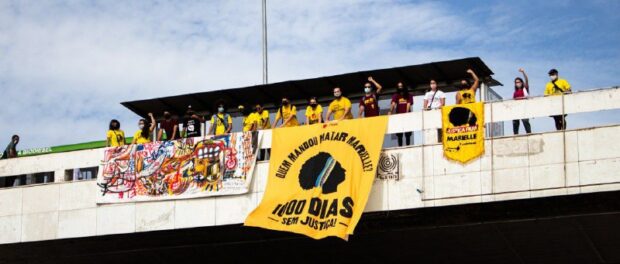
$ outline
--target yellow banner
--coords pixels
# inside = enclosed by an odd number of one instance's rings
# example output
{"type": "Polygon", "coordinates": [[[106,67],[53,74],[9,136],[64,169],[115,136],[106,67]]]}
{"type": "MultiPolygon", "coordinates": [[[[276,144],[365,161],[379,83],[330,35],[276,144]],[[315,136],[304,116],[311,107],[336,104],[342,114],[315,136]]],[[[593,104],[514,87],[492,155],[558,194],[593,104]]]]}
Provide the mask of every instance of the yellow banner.
{"type": "Polygon", "coordinates": [[[451,106],[444,106],[442,109],[442,123],[444,156],[449,159],[465,163],[480,156],[484,153],[484,103],[471,103],[451,106]]]}
{"type": "Polygon", "coordinates": [[[342,121],[335,123],[274,129],[272,136],[272,154],[266,191],[261,203],[246,219],[245,225],[298,233],[317,239],[334,236],[346,239],[348,235],[353,233],[364,209],[373,183],[387,125],[387,116],[342,121]]]}

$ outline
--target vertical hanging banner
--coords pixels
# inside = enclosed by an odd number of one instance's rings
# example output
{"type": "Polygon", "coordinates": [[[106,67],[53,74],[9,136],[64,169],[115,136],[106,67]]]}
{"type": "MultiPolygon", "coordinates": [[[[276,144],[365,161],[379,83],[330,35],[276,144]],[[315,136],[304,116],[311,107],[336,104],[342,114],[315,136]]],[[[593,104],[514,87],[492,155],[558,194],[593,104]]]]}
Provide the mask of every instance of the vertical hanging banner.
{"type": "Polygon", "coordinates": [[[101,194],[98,198],[97,203],[113,203],[160,200],[189,198],[248,193],[255,164],[260,133],[244,132],[205,138],[200,137],[169,141],[165,141],[115,147],[106,149],[102,171],[97,181],[101,194]]]}
{"type": "Polygon", "coordinates": [[[443,142],[444,156],[449,159],[464,163],[468,162],[478,157],[484,153],[484,103],[471,103],[451,106],[444,106],[442,109],[442,118],[443,142]]]}
{"type": "Polygon", "coordinates": [[[278,129],[273,130],[272,139],[272,153],[266,191],[260,205],[246,218],[245,225],[298,233],[317,239],[334,236],[346,239],[348,235],[353,233],[364,209],[373,183],[387,125],[387,116],[342,121],[337,123],[320,124],[278,129]]]}

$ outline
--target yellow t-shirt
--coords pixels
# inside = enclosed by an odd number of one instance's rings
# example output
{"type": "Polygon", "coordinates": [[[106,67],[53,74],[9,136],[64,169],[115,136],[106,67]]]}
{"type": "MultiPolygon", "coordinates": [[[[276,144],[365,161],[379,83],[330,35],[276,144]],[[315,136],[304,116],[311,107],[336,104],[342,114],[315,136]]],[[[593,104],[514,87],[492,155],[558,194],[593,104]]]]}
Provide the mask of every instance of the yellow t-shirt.
{"type": "Polygon", "coordinates": [[[152,136],[150,134],[148,138],[146,138],[142,137],[141,132],[143,131],[139,130],[135,133],[134,134],[134,140],[136,140],[136,143],[139,144],[150,143],[151,141],[150,137],[152,136]]]}
{"type": "Polygon", "coordinates": [[[544,94],[547,95],[559,95],[563,94],[563,92],[571,91],[571,87],[569,83],[565,80],[563,79],[559,79],[555,82],[559,89],[555,89],[555,88],[552,82],[547,83],[546,86],[544,94]]]}
{"type": "MultiPolygon", "coordinates": [[[[337,120],[342,118],[345,113],[345,108],[351,109],[351,103],[349,99],[343,96],[339,99],[336,99],[331,102],[329,106],[329,110],[333,113],[334,113],[334,120],[337,120]]],[[[353,117],[352,113],[349,111],[346,115],[344,119],[352,119],[353,117]]]]}
{"type": "Polygon", "coordinates": [[[457,92],[461,95],[461,104],[475,103],[476,101],[475,96],[475,92],[469,89],[465,90],[461,90],[457,92]]]}
{"type": "Polygon", "coordinates": [[[317,105],[315,109],[314,110],[311,106],[307,106],[306,112],[305,113],[305,117],[306,115],[309,124],[314,124],[318,123],[319,119],[319,116],[321,116],[323,111],[321,105],[317,105]]]}
{"type": "Polygon", "coordinates": [[[246,132],[251,130],[253,124],[256,123],[257,123],[257,118],[259,118],[258,114],[256,113],[252,113],[247,116],[248,117],[243,117],[242,123],[243,127],[243,131],[246,132]]]}
{"type": "Polygon", "coordinates": [[[225,115],[218,112],[217,117],[212,115],[211,122],[211,126],[215,126],[215,135],[221,135],[226,133],[226,129],[227,127],[232,126],[232,119],[230,115],[225,115]],[[221,121],[225,119],[225,116],[229,119],[225,121],[229,124],[226,125],[221,121]]]}
{"type": "Polygon", "coordinates": [[[109,142],[111,147],[116,147],[125,145],[125,138],[124,131],[122,130],[108,130],[106,134],[108,141],[109,142]]]}
{"type": "Polygon", "coordinates": [[[260,129],[270,129],[270,120],[269,113],[267,110],[263,110],[261,114],[255,112],[251,114],[255,115],[255,120],[254,120],[257,124],[257,128],[260,129]]]}
{"type": "Polygon", "coordinates": [[[276,119],[281,118],[283,121],[289,118],[289,116],[293,115],[292,119],[286,124],[285,123],[284,127],[289,127],[298,126],[299,124],[297,119],[296,116],[297,111],[295,106],[293,105],[289,105],[289,107],[285,107],[283,106],[277,110],[276,119]]]}

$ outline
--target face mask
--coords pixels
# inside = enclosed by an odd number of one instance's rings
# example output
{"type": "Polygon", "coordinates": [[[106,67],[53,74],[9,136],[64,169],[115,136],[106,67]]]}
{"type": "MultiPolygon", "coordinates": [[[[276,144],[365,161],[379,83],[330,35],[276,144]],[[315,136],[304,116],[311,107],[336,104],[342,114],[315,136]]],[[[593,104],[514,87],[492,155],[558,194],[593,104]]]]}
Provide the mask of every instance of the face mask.
{"type": "Polygon", "coordinates": [[[468,84],[461,84],[461,89],[469,89],[470,88],[468,84]]]}
{"type": "Polygon", "coordinates": [[[341,96],[341,92],[334,92],[334,96],[338,98],[342,97],[341,96]]]}
{"type": "Polygon", "coordinates": [[[401,94],[405,92],[403,87],[398,87],[397,89],[400,94],[401,92],[401,94]]]}
{"type": "Polygon", "coordinates": [[[365,93],[368,94],[371,92],[371,88],[369,87],[365,87],[364,90],[365,93]]]}
{"type": "Polygon", "coordinates": [[[431,84],[430,86],[432,90],[436,90],[437,86],[436,84],[431,84]]]}
{"type": "Polygon", "coordinates": [[[515,86],[520,89],[520,87],[521,89],[523,85],[521,84],[523,83],[516,83],[515,86]]]}
{"type": "Polygon", "coordinates": [[[144,124],[139,124],[139,129],[143,130],[142,129],[144,128],[144,124]]]}
{"type": "Polygon", "coordinates": [[[290,103],[286,100],[283,100],[282,103],[282,105],[287,105],[290,103]]]}
{"type": "Polygon", "coordinates": [[[224,108],[222,107],[218,107],[218,111],[219,113],[223,113],[224,112],[224,108]]]}
{"type": "Polygon", "coordinates": [[[170,119],[171,115],[169,113],[165,113],[167,114],[164,114],[164,118],[166,119],[170,119]]]}
{"type": "Polygon", "coordinates": [[[553,81],[557,80],[558,76],[556,75],[550,75],[550,79],[553,81]]]}
{"type": "Polygon", "coordinates": [[[262,109],[260,108],[255,108],[256,113],[257,112],[261,112],[262,109]]]}
{"type": "Polygon", "coordinates": [[[312,108],[316,108],[317,107],[317,103],[312,103],[310,105],[312,108]]]}

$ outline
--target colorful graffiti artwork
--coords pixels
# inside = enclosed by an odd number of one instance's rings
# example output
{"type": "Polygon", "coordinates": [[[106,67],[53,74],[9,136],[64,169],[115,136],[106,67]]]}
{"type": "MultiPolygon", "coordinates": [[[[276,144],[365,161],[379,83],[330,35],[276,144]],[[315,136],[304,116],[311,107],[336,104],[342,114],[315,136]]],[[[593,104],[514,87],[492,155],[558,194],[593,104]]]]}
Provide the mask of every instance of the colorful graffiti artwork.
{"type": "Polygon", "coordinates": [[[248,192],[255,164],[258,147],[258,132],[241,132],[220,136],[211,136],[204,138],[194,138],[109,148],[105,150],[102,172],[98,179],[98,183],[101,193],[97,203],[111,203],[156,200],[239,194],[248,192]]]}

